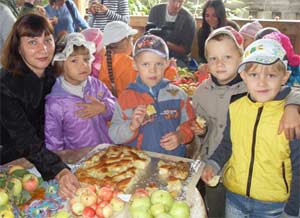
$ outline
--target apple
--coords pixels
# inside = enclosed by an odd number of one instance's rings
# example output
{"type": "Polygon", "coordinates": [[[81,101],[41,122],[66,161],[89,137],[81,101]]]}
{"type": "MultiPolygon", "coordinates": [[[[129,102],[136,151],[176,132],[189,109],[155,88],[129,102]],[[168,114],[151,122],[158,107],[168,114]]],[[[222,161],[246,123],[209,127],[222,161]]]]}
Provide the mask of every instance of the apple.
{"type": "Polygon", "coordinates": [[[14,196],[19,196],[21,194],[22,190],[22,182],[17,178],[11,178],[8,184],[8,187],[11,192],[13,195],[14,196]]]}
{"type": "Polygon", "coordinates": [[[98,192],[98,198],[100,198],[100,199],[105,201],[110,202],[113,197],[114,191],[114,189],[110,186],[104,186],[100,188],[98,192]]]}
{"type": "Polygon", "coordinates": [[[154,204],[163,204],[165,207],[166,211],[169,211],[174,201],[174,200],[171,194],[168,192],[164,190],[156,190],[158,191],[154,191],[151,195],[151,203],[154,204]]]}
{"type": "Polygon", "coordinates": [[[160,214],[165,212],[165,208],[163,204],[153,204],[150,208],[151,214],[156,217],[157,216],[160,214]]]}
{"type": "Polygon", "coordinates": [[[112,207],[112,209],[114,212],[118,212],[123,210],[125,206],[125,202],[119,198],[118,197],[114,197],[111,201],[110,203],[112,207]]]}
{"type": "Polygon", "coordinates": [[[0,189],[0,207],[7,204],[9,200],[9,196],[8,195],[5,191],[4,189],[0,189]]]}
{"type": "Polygon", "coordinates": [[[2,173],[0,173],[0,188],[5,188],[6,184],[7,178],[6,174],[2,173]]]}
{"type": "Polygon", "coordinates": [[[14,218],[14,215],[12,211],[10,210],[1,210],[0,213],[0,217],[3,218],[14,218]]]}
{"type": "Polygon", "coordinates": [[[54,216],[54,218],[69,218],[72,216],[67,212],[62,210],[62,211],[57,212],[54,216]]]}
{"type": "Polygon", "coordinates": [[[189,206],[186,202],[182,201],[175,201],[172,206],[169,212],[170,215],[175,218],[190,218],[190,210],[189,206]]]}
{"type": "Polygon", "coordinates": [[[147,196],[143,196],[145,197],[134,197],[132,200],[131,205],[130,203],[130,208],[134,208],[141,207],[145,208],[145,210],[148,210],[149,209],[151,205],[150,198],[147,196]]]}
{"type": "Polygon", "coordinates": [[[83,218],[93,218],[95,216],[96,212],[93,208],[89,207],[85,207],[87,208],[84,208],[83,213],[83,218]]]}
{"type": "Polygon", "coordinates": [[[71,205],[71,210],[73,213],[74,214],[79,216],[82,215],[84,209],[84,205],[80,202],[75,202],[75,203],[71,205]]]}
{"type": "Polygon", "coordinates": [[[10,166],[10,167],[8,171],[9,176],[10,175],[16,170],[25,170],[25,168],[23,166],[19,165],[14,165],[10,166]]]}
{"type": "Polygon", "coordinates": [[[150,210],[146,210],[145,207],[135,207],[137,208],[133,208],[130,210],[131,218],[152,218],[152,216],[149,211],[150,210]]]}
{"type": "Polygon", "coordinates": [[[29,173],[27,174],[25,174],[22,179],[23,188],[27,191],[30,192],[34,192],[32,191],[36,190],[39,185],[39,181],[36,175],[29,173]]]}
{"type": "Polygon", "coordinates": [[[166,213],[162,213],[157,216],[154,218],[174,218],[172,216],[166,213]]]}
{"type": "Polygon", "coordinates": [[[106,206],[102,208],[102,211],[104,218],[111,218],[113,213],[112,206],[110,204],[106,205],[106,206]]]}
{"type": "Polygon", "coordinates": [[[83,193],[80,197],[80,202],[86,207],[88,207],[96,203],[97,201],[97,197],[96,193],[94,193],[90,191],[86,193],[83,193]]]}

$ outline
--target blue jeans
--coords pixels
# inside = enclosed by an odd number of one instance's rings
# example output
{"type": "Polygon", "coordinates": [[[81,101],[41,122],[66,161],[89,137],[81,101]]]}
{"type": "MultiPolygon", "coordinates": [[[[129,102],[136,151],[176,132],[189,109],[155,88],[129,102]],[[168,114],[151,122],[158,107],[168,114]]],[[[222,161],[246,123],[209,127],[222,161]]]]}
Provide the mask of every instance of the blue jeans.
{"type": "Polygon", "coordinates": [[[226,196],[226,202],[225,217],[228,218],[279,218],[280,216],[283,212],[285,204],[285,202],[268,202],[256,200],[251,198],[240,195],[227,191],[226,196]]]}

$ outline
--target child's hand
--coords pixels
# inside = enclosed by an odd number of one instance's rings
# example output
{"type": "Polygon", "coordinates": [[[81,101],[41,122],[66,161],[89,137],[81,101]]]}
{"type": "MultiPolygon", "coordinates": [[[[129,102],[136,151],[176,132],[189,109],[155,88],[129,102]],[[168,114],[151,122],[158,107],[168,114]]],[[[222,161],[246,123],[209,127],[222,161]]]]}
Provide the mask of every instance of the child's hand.
{"type": "Polygon", "coordinates": [[[95,116],[101,114],[99,113],[103,113],[106,111],[106,107],[105,104],[94,97],[92,96],[87,96],[88,99],[91,100],[91,103],[77,103],[76,105],[80,107],[84,107],[84,109],[79,109],[81,110],[76,111],[76,113],[80,118],[84,119],[88,119],[95,116]]]}
{"type": "Polygon", "coordinates": [[[181,137],[179,132],[172,132],[170,133],[169,133],[165,135],[161,138],[160,143],[161,147],[162,147],[167,150],[173,150],[177,148],[181,142],[181,137]]]}
{"type": "Polygon", "coordinates": [[[146,112],[146,105],[140,105],[138,106],[137,106],[133,112],[132,118],[129,128],[132,130],[130,131],[134,131],[139,128],[142,124],[145,118],[146,112]]]}
{"type": "Polygon", "coordinates": [[[208,64],[200,64],[198,68],[199,75],[200,74],[206,74],[208,71],[208,64]]]}
{"type": "Polygon", "coordinates": [[[285,134],[285,135],[288,140],[292,140],[296,138],[299,139],[300,139],[300,119],[299,106],[297,105],[289,105],[285,107],[284,113],[281,119],[278,131],[279,134],[281,134],[283,130],[285,134]]]}
{"type": "Polygon", "coordinates": [[[192,124],[191,128],[194,134],[194,135],[203,136],[204,136],[207,130],[206,126],[202,127],[199,126],[196,122],[197,121],[193,121],[192,124]]]}
{"type": "Polygon", "coordinates": [[[201,178],[206,184],[215,176],[214,173],[213,169],[210,165],[206,165],[203,170],[201,177],[201,178]]]}

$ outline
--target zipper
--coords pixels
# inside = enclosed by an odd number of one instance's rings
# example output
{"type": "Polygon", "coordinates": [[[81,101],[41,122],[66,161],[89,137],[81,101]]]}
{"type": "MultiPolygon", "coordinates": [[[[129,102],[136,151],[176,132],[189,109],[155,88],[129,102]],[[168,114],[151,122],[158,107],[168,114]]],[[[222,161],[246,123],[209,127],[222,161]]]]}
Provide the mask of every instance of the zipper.
{"type": "Polygon", "coordinates": [[[256,137],[258,125],[260,120],[263,109],[263,106],[259,108],[257,113],[256,120],[254,126],[252,140],[251,152],[251,156],[249,168],[247,184],[246,192],[246,196],[250,197],[250,193],[252,178],[254,163],[255,155],[256,137]]]}
{"type": "Polygon", "coordinates": [[[289,191],[289,189],[286,177],[285,168],[285,164],[286,163],[282,162],[282,174],[286,189],[287,194],[289,191]]]}

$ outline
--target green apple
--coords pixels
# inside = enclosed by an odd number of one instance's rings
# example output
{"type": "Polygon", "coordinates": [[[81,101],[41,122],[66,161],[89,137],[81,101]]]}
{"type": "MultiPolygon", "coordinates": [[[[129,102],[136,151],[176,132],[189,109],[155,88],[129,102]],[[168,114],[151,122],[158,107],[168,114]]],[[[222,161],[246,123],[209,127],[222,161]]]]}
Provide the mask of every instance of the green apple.
{"type": "Polygon", "coordinates": [[[131,216],[131,218],[152,218],[152,216],[150,212],[148,211],[150,210],[146,210],[145,207],[138,207],[134,208],[131,208],[130,212],[131,216]]]}
{"type": "Polygon", "coordinates": [[[0,173],[0,188],[5,188],[6,184],[7,178],[6,174],[2,173],[0,173]]]}
{"type": "Polygon", "coordinates": [[[130,205],[130,208],[134,208],[141,207],[145,208],[147,210],[149,209],[151,205],[150,198],[148,196],[145,196],[141,197],[134,197],[130,205]]]}
{"type": "Polygon", "coordinates": [[[154,204],[162,204],[164,205],[167,212],[168,212],[172,205],[174,201],[174,200],[171,194],[168,192],[164,190],[156,190],[158,191],[154,191],[151,195],[151,203],[154,204]]]}
{"type": "Polygon", "coordinates": [[[165,208],[163,204],[160,204],[156,203],[158,204],[153,204],[150,208],[151,214],[156,217],[157,216],[160,214],[165,212],[165,208]]]}
{"type": "Polygon", "coordinates": [[[190,210],[189,206],[186,202],[182,201],[175,201],[172,206],[169,212],[170,215],[175,218],[190,218],[190,210]]]}
{"type": "Polygon", "coordinates": [[[17,178],[11,178],[9,182],[8,183],[8,187],[10,191],[13,195],[14,196],[19,196],[21,194],[22,190],[22,182],[17,178]]]}
{"type": "Polygon", "coordinates": [[[174,218],[172,216],[166,213],[162,213],[157,216],[154,218],[174,218]]]}
{"type": "Polygon", "coordinates": [[[9,196],[8,195],[5,191],[4,189],[0,189],[0,207],[7,204],[9,200],[9,196]]]}
{"type": "Polygon", "coordinates": [[[112,207],[112,209],[114,212],[118,212],[123,210],[125,206],[125,202],[119,198],[117,197],[113,197],[113,198],[110,203],[112,207]]]}
{"type": "Polygon", "coordinates": [[[62,210],[58,212],[54,215],[54,218],[70,218],[71,216],[72,215],[67,212],[62,210]]]}
{"type": "Polygon", "coordinates": [[[3,218],[14,218],[14,215],[12,211],[10,210],[4,210],[0,211],[0,217],[3,218]]]}

